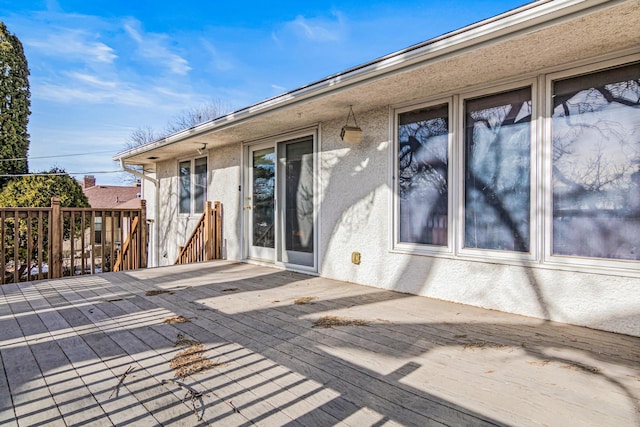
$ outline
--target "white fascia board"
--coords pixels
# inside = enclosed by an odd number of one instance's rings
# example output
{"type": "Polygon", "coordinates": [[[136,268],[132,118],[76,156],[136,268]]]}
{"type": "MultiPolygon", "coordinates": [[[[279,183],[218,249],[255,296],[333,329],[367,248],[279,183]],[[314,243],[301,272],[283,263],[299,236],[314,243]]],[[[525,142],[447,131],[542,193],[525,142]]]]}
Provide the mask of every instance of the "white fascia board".
{"type": "Polygon", "coordinates": [[[118,153],[112,159],[117,160],[124,159],[181,141],[189,137],[209,133],[242,123],[266,113],[344,89],[359,83],[383,77],[419,64],[424,64],[488,43],[524,32],[530,32],[597,9],[622,3],[627,0],[538,0],[521,7],[394,53],[280,95],[147,144],[118,153]]]}

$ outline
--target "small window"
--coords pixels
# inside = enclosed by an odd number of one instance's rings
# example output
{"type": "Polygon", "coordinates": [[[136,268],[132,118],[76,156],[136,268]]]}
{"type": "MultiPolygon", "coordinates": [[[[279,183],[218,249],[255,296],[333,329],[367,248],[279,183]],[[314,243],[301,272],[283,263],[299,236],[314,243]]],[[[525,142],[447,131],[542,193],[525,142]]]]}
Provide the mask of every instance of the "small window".
{"type": "Polygon", "coordinates": [[[191,161],[184,161],[179,163],[180,194],[179,213],[184,214],[189,214],[191,211],[191,161]]]}
{"type": "Polygon", "coordinates": [[[97,244],[101,244],[102,242],[102,234],[103,226],[102,228],[103,223],[102,219],[104,219],[100,216],[98,216],[94,218],[94,243],[97,244]]]}
{"type": "Polygon", "coordinates": [[[398,169],[397,189],[399,204],[398,238],[400,243],[407,243],[448,246],[448,152],[449,130],[448,103],[406,112],[398,115],[398,128],[397,161],[398,169]]]}
{"type": "Polygon", "coordinates": [[[199,213],[203,212],[205,207],[207,188],[207,158],[199,158],[195,160],[194,171],[194,212],[199,213]]]}
{"type": "Polygon", "coordinates": [[[467,100],[465,104],[464,167],[464,248],[472,248],[524,252],[529,252],[530,242],[530,193],[532,93],[531,86],[511,91],[467,100]]]}
{"type": "Polygon", "coordinates": [[[553,82],[552,141],[552,177],[553,191],[552,254],[556,255],[627,260],[640,260],[640,149],[639,141],[640,129],[640,62],[635,64],[553,82]]]}
{"type": "Polygon", "coordinates": [[[188,215],[202,213],[204,210],[207,194],[207,158],[204,157],[193,160],[179,161],[179,213],[188,215]]]}

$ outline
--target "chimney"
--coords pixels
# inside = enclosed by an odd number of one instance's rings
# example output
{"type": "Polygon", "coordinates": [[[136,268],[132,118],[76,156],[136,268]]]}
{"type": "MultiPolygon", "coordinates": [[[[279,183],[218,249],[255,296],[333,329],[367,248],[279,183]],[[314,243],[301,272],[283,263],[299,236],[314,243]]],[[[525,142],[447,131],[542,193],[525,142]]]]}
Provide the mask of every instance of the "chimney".
{"type": "Polygon", "coordinates": [[[85,189],[92,187],[96,185],[96,179],[94,176],[90,175],[85,175],[83,179],[83,182],[82,187],[85,189]]]}

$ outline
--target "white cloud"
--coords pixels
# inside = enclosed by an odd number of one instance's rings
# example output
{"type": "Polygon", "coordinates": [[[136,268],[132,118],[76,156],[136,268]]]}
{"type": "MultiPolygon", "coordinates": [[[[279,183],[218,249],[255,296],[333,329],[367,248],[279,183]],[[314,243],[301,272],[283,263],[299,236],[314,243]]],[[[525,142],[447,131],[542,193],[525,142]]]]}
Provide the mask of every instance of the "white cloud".
{"type": "MultiPolygon", "coordinates": [[[[322,42],[334,42],[339,41],[343,38],[346,31],[346,23],[343,14],[337,11],[332,11],[332,19],[320,18],[307,18],[301,15],[297,16],[293,21],[287,23],[286,28],[303,37],[313,41],[322,42]]],[[[274,35],[275,40],[278,40],[278,37],[274,35]]]]}
{"type": "Polygon", "coordinates": [[[124,28],[127,33],[138,45],[138,52],[144,59],[156,61],[169,69],[171,73],[179,75],[185,75],[192,69],[187,60],[175,53],[171,52],[167,46],[168,42],[168,36],[162,34],[144,33],[140,28],[140,22],[134,19],[130,19],[124,24],[124,28]]]}
{"type": "Polygon", "coordinates": [[[201,43],[205,51],[209,54],[211,58],[211,62],[215,68],[220,71],[228,71],[234,69],[233,63],[229,60],[224,58],[224,55],[220,53],[216,47],[209,41],[205,39],[201,38],[201,43]]]}
{"type": "Polygon", "coordinates": [[[152,82],[116,81],[102,79],[98,76],[77,72],[64,73],[69,80],[56,79],[37,82],[32,85],[32,98],[62,104],[84,105],[89,104],[94,108],[103,105],[124,106],[148,109],[165,109],[174,110],[193,103],[202,97],[202,94],[197,94],[183,87],[174,87],[164,84],[152,84],[152,82]]]}
{"type": "Polygon", "coordinates": [[[113,81],[102,80],[97,76],[84,73],[76,72],[70,72],[66,74],[71,78],[80,82],[92,85],[97,87],[108,88],[115,88],[118,83],[113,81]]]}
{"type": "Polygon", "coordinates": [[[142,107],[151,107],[156,105],[154,98],[148,92],[133,88],[124,86],[115,86],[98,88],[93,85],[70,85],[58,82],[54,83],[46,82],[33,87],[32,94],[37,99],[66,104],[72,103],[97,104],[111,103],[115,104],[142,107]]]}
{"type": "Polygon", "coordinates": [[[81,30],[58,28],[56,32],[52,32],[46,35],[41,39],[35,39],[27,38],[24,42],[25,45],[39,51],[45,55],[67,60],[71,59],[75,60],[79,60],[86,63],[104,63],[111,64],[118,57],[113,48],[97,40],[98,36],[89,34],[81,30]]]}

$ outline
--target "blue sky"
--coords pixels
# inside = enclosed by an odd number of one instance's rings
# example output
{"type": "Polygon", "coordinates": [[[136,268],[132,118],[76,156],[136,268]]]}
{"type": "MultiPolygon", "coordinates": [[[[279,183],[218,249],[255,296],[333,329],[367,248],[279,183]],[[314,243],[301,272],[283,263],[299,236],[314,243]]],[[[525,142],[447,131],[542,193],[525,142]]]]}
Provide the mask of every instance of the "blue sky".
{"type": "Polygon", "coordinates": [[[379,57],[528,3],[522,0],[484,1],[417,1],[405,0],[383,1],[258,1],[68,0],[0,0],[0,18],[23,43],[31,72],[30,171],[41,171],[57,165],[72,173],[94,173],[101,184],[122,184],[122,174],[98,172],[119,170],[110,157],[125,148],[126,141],[136,128],[149,127],[160,130],[183,110],[209,101],[226,105],[236,110],[379,57]]]}

